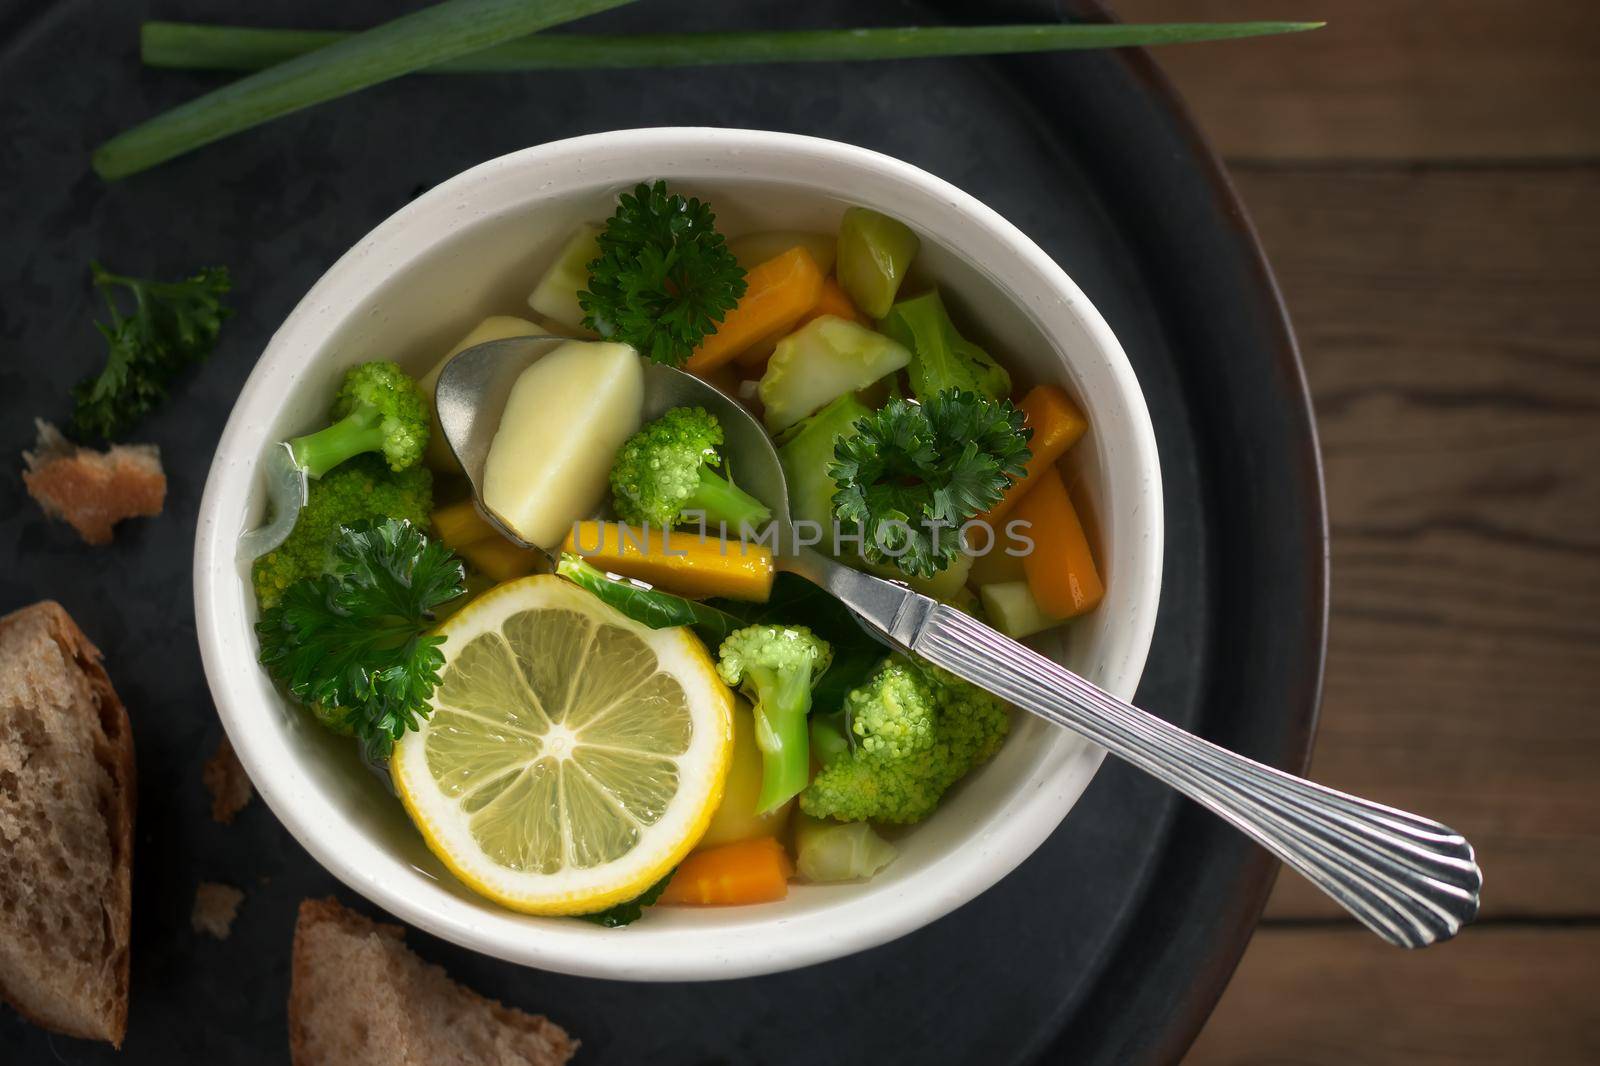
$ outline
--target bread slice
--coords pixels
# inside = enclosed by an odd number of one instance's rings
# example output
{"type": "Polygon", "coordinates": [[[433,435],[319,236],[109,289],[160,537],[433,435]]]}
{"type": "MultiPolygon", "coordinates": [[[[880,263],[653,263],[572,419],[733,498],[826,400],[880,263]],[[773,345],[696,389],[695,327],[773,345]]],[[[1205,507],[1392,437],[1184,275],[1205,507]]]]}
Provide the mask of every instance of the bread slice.
{"type": "Polygon", "coordinates": [[[422,962],[403,945],[401,928],[376,924],[331,900],[306,900],[301,904],[294,940],[288,1015],[293,1066],[481,1066],[558,1066],[570,1059],[579,1044],[548,1019],[502,1006],[451,981],[441,968],[422,962]]]}
{"type": "Polygon", "coordinates": [[[100,663],[100,655],[59,604],[45,600],[0,618],[0,995],[32,1021],[73,1036],[105,1040],[119,1047],[125,1032],[128,1005],[132,835],[135,797],[133,744],[127,715],[100,663]]]}

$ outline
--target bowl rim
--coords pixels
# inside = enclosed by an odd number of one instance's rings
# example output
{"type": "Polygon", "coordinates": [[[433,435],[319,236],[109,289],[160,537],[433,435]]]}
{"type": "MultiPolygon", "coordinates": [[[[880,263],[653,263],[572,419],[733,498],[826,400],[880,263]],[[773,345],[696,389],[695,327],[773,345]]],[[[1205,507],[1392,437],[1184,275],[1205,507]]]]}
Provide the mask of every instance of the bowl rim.
{"type": "MultiPolygon", "coordinates": [[[[401,265],[438,247],[453,232],[446,227],[421,225],[473,190],[528,168],[564,164],[579,173],[598,158],[639,157],[638,174],[652,169],[651,153],[694,158],[697,177],[720,161],[761,155],[804,157],[838,168],[839,182],[819,189],[848,200],[851,174],[911,187],[977,226],[975,233],[1001,245],[1018,275],[1033,273],[1057,298],[1035,315],[1070,314],[1090,337],[1121,402],[1135,468],[1145,473],[1136,510],[1144,520],[1130,554],[1141,579],[1130,619],[1122,626],[1118,661],[1102,664],[1106,689],[1130,699],[1142,673],[1153,635],[1160,589],[1164,530],[1160,471],[1153,426],[1133,369],[1110,327],[1067,273],[1019,229],[969,193],[905,161],[855,145],[792,133],[704,127],[661,127],[596,133],[537,145],[490,159],[446,180],[381,221],[322,275],[275,332],[235,401],[208,474],[197,521],[193,572],[197,636],[207,680],[228,737],[265,803],[318,863],[349,887],[408,923],[470,949],[517,963],[565,973],[626,980],[705,980],[758,975],[818,963],[887,942],[935,920],[976,897],[1022,863],[1065,819],[1105,755],[1090,743],[1034,772],[1034,789],[1014,788],[1003,822],[985,840],[983,862],[940,861],[940,878],[862,909],[847,902],[802,916],[764,923],[762,936],[743,928],[695,927],[672,937],[652,936],[648,925],[624,934],[570,921],[571,929],[525,924],[529,917],[452,900],[450,906],[432,906],[376,877],[361,861],[362,847],[334,839],[328,823],[302,803],[303,759],[269,760],[259,748],[265,720],[239,706],[260,673],[253,655],[238,654],[253,639],[246,623],[243,641],[223,599],[230,583],[239,595],[234,542],[244,510],[255,461],[249,432],[274,414],[301,371],[314,364],[339,317],[322,312],[356,307],[354,296],[380,286],[401,265]],[[320,336],[321,344],[302,344],[301,334],[320,336]]],[[[994,279],[1015,301],[1018,287],[994,279]]],[[[380,846],[358,833],[367,850],[380,846]]]]}

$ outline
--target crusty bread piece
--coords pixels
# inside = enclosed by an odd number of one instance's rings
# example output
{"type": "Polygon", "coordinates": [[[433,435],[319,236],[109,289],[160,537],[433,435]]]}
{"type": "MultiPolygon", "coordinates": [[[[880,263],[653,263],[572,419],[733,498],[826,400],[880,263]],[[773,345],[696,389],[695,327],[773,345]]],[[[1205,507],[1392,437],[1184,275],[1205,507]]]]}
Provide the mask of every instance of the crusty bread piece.
{"type": "Polygon", "coordinates": [[[202,780],[211,797],[211,817],[223,825],[231,824],[236,816],[249,802],[253,794],[253,787],[225,733],[216,750],[203,766],[202,780]]]}
{"type": "Polygon", "coordinates": [[[148,444],[114,445],[104,452],[78,446],[67,440],[52,424],[36,419],[38,438],[33,450],[22,452],[26,467],[22,476],[26,489],[49,516],[67,521],[89,545],[111,544],[115,524],[126,518],[159,516],[164,506],[166,481],[157,446],[148,444]]]}
{"type": "Polygon", "coordinates": [[[403,945],[403,929],[374,923],[331,900],[306,900],[301,904],[294,940],[288,1015],[293,1066],[559,1066],[569,1060],[579,1044],[546,1018],[502,1006],[451,981],[441,968],[422,962],[403,945]]]}
{"type": "Polygon", "coordinates": [[[100,663],[100,656],[60,604],[45,600],[0,618],[0,995],[32,1021],[73,1036],[106,1040],[119,1047],[125,1032],[128,1005],[132,835],[135,799],[133,742],[127,715],[100,663]]]}

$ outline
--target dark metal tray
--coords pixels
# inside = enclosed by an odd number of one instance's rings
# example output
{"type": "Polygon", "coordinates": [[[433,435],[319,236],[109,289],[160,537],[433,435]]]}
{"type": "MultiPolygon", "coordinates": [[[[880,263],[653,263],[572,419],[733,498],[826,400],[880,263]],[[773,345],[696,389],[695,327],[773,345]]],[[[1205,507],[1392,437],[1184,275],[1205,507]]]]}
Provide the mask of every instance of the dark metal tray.
{"type": "MultiPolygon", "coordinates": [[[[532,143],[617,127],[700,124],[776,128],[837,138],[907,158],[973,193],[1029,232],[1085,289],[1122,339],[1146,392],[1161,450],[1167,509],[1166,584],[1141,704],[1224,744],[1287,769],[1304,768],[1316,712],[1325,632],[1325,533],[1317,455],[1301,367],[1272,278],[1228,181],[1151,60],[1140,51],[1006,59],[407,79],[275,124],[113,186],[88,171],[87,152],[107,134],[218,82],[216,77],[140,70],[135,45],[140,16],[359,27],[414,3],[292,1],[219,10],[198,0],[114,4],[35,0],[0,6],[0,454],[0,612],[45,596],[61,600],[102,648],[134,722],[140,774],[131,1021],[124,1051],[46,1035],[0,1009],[0,1059],[7,1063],[287,1062],[285,1014],[291,929],[300,899],[332,892],[370,912],[312,862],[258,801],[229,828],[210,821],[199,769],[220,735],[195,646],[189,572],[194,516],[211,453],[233,399],[265,340],[319,274],[358,237],[417,192],[479,161],[532,143]],[[137,434],[160,444],[172,482],[166,515],[126,526],[112,548],[89,550],[25,499],[17,472],[34,416],[65,418],[69,385],[100,360],[85,266],[94,257],[126,271],[168,274],[215,262],[235,270],[238,308],[218,351],[137,434]],[[248,893],[231,938],[221,943],[189,930],[190,905],[199,880],[235,883],[248,893]]],[[[461,979],[509,1003],[546,1012],[584,1039],[581,1061],[677,1063],[1164,1061],[1181,1056],[1223,989],[1263,904],[1274,866],[1219,822],[1121,765],[1108,762],[1060,830],[1023,866],[982,897],[932,926],[874,951],[790,974],[709,985],[627,985],[520,970],[413,932],[410,943],[461,979]]],[[[654,0],[596,21],[604,27],[662,29],[1051,19],[1060,12],[1044,0],[941,8],[905,3],[724,4],[654,0]]]]}

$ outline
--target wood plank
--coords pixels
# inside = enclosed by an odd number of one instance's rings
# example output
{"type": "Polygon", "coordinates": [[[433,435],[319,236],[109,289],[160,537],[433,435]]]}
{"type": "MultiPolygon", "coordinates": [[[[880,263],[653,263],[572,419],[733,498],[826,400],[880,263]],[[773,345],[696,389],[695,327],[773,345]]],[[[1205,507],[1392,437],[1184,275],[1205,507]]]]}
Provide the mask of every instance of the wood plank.
{"type": "Polygon", "coordinates": [[[1600,154],[1600,66],[1593,54],[1600,35],[1600,5],[1588,0],[1170,0],[1109,0],[1120,17],[1129,21],[1195,21],[1302,18],[1327,20],[1326,28],[1292,37],[1165,48],[1155,53],[1190,103],[1216,146],[1226,157],[1259,160],[1451,160],[1596,159],[1600,154]]]}
{"type": "MultiPolygon", "coordinates": [[[[1235,175],[1280,278],[1303,345],[1322,432],[1333,534],[1332,627],[1324,711],[1313,773],[1328,784],[1438,817],[1475,840],[1486,874],[1485,915],[1600,914],[1600,713],[1600,414],[1600,168],[1456,172],[1243,172],[1235,175]]],[[[1284,875],[1268,912],[1272,918],[1338,916],[1340,911],[1297,877],[1284,875]]]]}
{"type": "Polygon", "coordinates": [[[1600,930],[1493,928],[1470,931],[1456,941],[1419,952],[1402,952],[1357,929],[1287,929],[1262,929],[1256,935],[1229,990],[1184,1062],[1189,1066],[1250,1063],[1343,1066],[1353,1063],[1466,1064],[1539,1063],[1546,1066],[1600,1062],[1600,930]]]}

